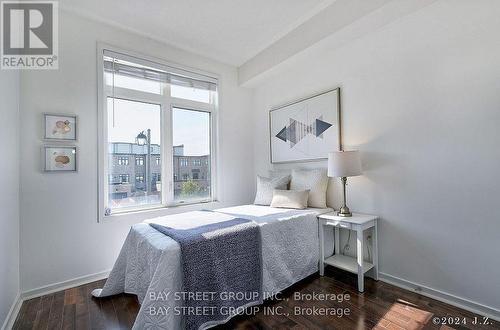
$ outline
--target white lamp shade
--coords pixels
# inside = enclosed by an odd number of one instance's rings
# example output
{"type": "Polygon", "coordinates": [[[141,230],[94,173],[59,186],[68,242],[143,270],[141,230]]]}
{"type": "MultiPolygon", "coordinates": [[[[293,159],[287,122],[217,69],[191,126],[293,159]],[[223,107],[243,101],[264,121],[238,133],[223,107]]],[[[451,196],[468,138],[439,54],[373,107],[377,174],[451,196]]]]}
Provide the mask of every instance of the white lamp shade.
{"type": "Polygon", "coordinates": [[[348,177],[357,176],[362,174],[360,155],[359,151],[340,151],[336,152],[330,152],[328,155],[328,177],[348,177]]]}

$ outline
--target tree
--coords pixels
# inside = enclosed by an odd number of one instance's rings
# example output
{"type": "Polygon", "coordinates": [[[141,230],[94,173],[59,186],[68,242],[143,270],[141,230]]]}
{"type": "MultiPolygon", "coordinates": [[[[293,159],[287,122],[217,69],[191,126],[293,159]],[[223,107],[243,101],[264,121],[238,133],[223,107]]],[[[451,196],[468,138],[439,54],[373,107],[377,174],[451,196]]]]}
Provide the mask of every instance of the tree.
{"type": "Polygon", "coordinates": [[[183,182],[182,187],[181,194],[186,196],[193,195],[199,192],[200,191],[200,187],[199,184],[191,179],[189,179],[185,182],[183,182]]]}

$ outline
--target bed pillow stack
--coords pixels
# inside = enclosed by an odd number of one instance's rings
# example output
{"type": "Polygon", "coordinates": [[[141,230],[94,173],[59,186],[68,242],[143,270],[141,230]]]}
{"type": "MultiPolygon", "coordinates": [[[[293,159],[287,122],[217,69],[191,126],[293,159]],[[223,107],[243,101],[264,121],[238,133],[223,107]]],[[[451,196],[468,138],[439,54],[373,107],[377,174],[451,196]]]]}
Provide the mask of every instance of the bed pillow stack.
{"type": "Polygon", "coordinates": [[[307,207],[322,208],[326,208],[326,196],[328,185],[328,178],[326,169],[314,169],[310,170],[292,170],[291,175],[286,175],[282,174],[277,177],[275,172],[272,178],[257,176],[257,191],[254,204],[259,205],[271,205],[272,207],[295,208],[303,208],[307,207]],[[307,195],[305,206],[301,205],[305,195],[307,195]],[[276,198],[276,200],[273,200],[273,193],[276,198]]]}
{"type": "Polygon", "coordinates": [[[282,190],[286,190],[290,181],[290,175],[280,177],[270,178],[263,177],[258,175],[257,178],[257,190],[254,202],[254,204],[259,205],[270,205],[272,201],[273,197],[273,191],[276,189],[282,190]]]}
{"type": "Polygon", "coordinates": [[[290,186],[290,190],[309,190],[308,206],[316,208],[326,208],[326,194],[328,186],[328,178],[326,170],[322,169],[314,169],[312,170],[292,170],[290,186]]]}

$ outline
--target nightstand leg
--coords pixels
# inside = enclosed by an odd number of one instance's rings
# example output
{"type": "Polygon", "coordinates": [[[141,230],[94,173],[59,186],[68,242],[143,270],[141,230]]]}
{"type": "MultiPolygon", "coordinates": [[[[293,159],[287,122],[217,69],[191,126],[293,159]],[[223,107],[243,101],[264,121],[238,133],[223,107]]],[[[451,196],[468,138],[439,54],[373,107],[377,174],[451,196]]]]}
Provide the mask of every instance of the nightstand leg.
{"type": "Polygon", "coordinates": [[[320,276],[324,276],[324,261],[325,257],[324,248],[324,227],[320,219],[319,221],[319,237],[320,249],[319,272],[320,276]]]}
{"type": "Polygon", "coordinates": [[[363,259],[364,246],[363,241],[363,230],[358,228],[357,233],[357,253],[358,275],[358,291],[363,293],[364,289],[364,280],[363,259]]]}
{"type": "Polygon", "coordinates": [[[334,254],[339,255],[341,254],[340,247],[340,229],[339,227],[335,227],[334,230],[334,254]]]}
{"type": "Polygon", "coordinates": [[[373,272],[373,278],[378,281],[378,227],[377,229],[379,223],[375,222],[375,226],[373,228],[373,237],[372,241],[373,255],[373,261],[372,261],[374,265],[373,272]]]}

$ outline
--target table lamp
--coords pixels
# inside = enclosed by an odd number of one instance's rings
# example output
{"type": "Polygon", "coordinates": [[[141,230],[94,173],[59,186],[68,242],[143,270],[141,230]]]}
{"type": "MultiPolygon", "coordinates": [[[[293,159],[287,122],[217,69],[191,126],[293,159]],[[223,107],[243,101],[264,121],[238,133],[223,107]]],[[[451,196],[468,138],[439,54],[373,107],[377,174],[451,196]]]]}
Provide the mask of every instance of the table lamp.
{"type": "Polygon", "coordinates": [[[346,204],[346,191],[347,177],[357,176],[362,174],[362,171],[360,158],[359,151],[339,151],[337,152],[330,152],[328,155],[328,177],[340,177],[343,184],[343,205],[338,212],[338,216],[347,217],[353,216],[346,204]]]}

